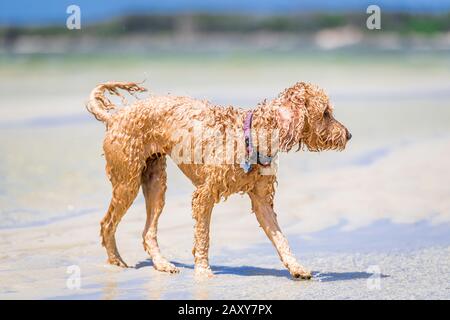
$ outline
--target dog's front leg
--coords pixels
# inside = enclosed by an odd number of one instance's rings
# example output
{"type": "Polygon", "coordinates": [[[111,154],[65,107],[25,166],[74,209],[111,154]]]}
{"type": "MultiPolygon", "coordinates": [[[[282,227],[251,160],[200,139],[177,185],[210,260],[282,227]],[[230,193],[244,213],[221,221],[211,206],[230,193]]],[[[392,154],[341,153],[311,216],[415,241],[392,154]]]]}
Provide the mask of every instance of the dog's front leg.
{"type": "Polygon", "coordinates": [[[192,201],[193,217],[196,221],[195,224],[194,245],[193,252],[195,264],[195,274],[201,276],[205,276],[209,277],[214,276],[209,265],[208,255],[209,247],[209,233],[212,209],[213,209],[214,202],[210,196],[210,190],[207,188],[200,187],[194,192],[192,201]]]}
{"type": "Polygon", "coordinates": [[[253,193],[249,193],[252,203],[252,207],[259,223],[262,228],[275,247],[283,264],[289,271],[294,278],[311,279],[311,273],[298,263],[289,246],[287,239],[282,233],[277,221],[276,216],[271,204],[267,203],[263,198],[253,193]]]}

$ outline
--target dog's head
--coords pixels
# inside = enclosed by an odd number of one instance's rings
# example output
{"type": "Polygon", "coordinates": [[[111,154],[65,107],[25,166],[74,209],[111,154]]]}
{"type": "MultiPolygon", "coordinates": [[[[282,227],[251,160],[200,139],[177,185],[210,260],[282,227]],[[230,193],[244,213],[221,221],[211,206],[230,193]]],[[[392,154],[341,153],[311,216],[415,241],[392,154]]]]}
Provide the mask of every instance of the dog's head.
{"type": "Polygon", "coordinates": [[[351,136],[346,127],[336,120],[333,115],[333,110],[328,97],[323,90],[316,86],[308,83],[299,82],[281,93],[278,98],[278,124],[281,150],[288,151],[298,143],[299,149],[304,146],[310,151],[335,150],[343,150],[351,136]]]}

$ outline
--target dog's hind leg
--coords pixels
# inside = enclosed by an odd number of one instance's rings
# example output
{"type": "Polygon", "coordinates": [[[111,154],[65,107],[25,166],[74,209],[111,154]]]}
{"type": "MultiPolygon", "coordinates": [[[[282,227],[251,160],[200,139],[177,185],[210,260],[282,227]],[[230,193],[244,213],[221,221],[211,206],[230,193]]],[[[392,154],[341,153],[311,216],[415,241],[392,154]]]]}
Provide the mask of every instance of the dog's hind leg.
{"type": "Polygon", "coordinates": [[[115,232],[120,221],[136,197],[140,186],[140,177],[130,178],[132,177],[122,177],[118,180],[115,176],[111,181],[113,185],[113,195],[107,212],[101,223],[101,228],[102,244],[106,249],[108,256],[108,262],[111,264],[123,267],[128,267],[122,259],[117,249],[115,238],[115,232]]]}
{"type": "Polygon", "coordinates": [[[263,178],[260,183],[256,185],[254,189],[249,193],[252,203],[252,208],[260,225],[275,247],[283,264],[289,271],[294,278],[311,279],[311,273],[298,263],[291,250],[288,243],[279,226],[277,221],[276,214],[273,209],[273,184],[263,178]]]}
{"type": "Polygon", "coordinates": [[[143,237],[143,243],[145,251],[149,254],[152,259],[154,268],[157,270],[173,273],[180,272],[175,266],[162,256],[157,241],[157,230],[158,220],[163,209],[165,201],[166,184],[167,180],[166,171],[166,159],[164,155],[156,158],[147,160],[147,166],[142,175],[142,185],[143,193],[145,198],[147,215],[146,224],[142,235],[143,237]]]}

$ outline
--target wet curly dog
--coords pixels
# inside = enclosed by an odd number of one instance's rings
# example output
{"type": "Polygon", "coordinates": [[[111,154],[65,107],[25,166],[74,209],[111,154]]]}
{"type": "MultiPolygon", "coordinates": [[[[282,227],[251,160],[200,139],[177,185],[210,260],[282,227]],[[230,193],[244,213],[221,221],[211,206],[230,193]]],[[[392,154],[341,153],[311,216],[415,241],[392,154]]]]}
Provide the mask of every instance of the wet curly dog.
{"type": "Polygon", "coordinates": [[[108,82],[97,86],[91,93],[87,108],[96,118],[106,124],[106,133],[103,146],[106,160],[106,171],[112,185],[112,198],[107,212],[101,223],[102,244],[106,248],[109,263],[126,267],[116,247],[115,234],[118,224],[136,197],[141,186],[145,197],[147,217],[143,235],[143,245],[157,270],[175,273],[179,270],[161,254],[157,239],[157,224],[165,202],[166,181],[166,157],[170,156],[196,187],[192,199],[193,217],[195,221],[195,236],[193,252],[195,260],[195,274],[212,276],[208,260],[210,222],[213,205],[235,193],[246,193],[250,197],[252,208],[260,225],[275,247],[282,262],[294,278],[310,279],[311,273],[298,263],[280,229],[273,207],[276,177],[270,170],[273,166],[273,159],[278,151],[289,152],[294,146],[311,151],[334,150],[343,150],[351,136],[348,130],[333,117],[333,109],[327,96],[323,90],[314,85],[300,82],[282,92],[273,101],[264,101],[250,112],[239,108],[216,106],[207,101],[170,95],[160,96],[151,95],[148,99],[138,100],[125,108],[119,108],[105,96],[106,92],[123,98],[118,89],[127,91],[132,94],[147,91],[136,83],[108,82]]]}

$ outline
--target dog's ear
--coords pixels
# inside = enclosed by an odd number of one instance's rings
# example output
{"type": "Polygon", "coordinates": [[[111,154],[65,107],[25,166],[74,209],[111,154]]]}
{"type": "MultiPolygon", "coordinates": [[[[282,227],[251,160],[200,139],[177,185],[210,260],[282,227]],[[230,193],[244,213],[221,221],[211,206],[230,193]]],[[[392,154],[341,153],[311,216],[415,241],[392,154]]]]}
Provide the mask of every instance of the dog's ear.
{"type": "Polygon", "coordinates": [[[304,126],[307,118],[307,113],[305,91],[304,83],[299,83],[284,91],[280,96],[280,104],[277,113],[277,119],[279,131],[280,149],[283,151],[289,151],[295,144],[300,143],[304,126]]]}

